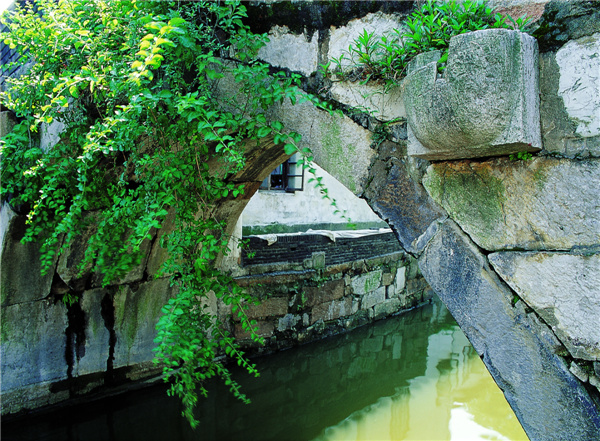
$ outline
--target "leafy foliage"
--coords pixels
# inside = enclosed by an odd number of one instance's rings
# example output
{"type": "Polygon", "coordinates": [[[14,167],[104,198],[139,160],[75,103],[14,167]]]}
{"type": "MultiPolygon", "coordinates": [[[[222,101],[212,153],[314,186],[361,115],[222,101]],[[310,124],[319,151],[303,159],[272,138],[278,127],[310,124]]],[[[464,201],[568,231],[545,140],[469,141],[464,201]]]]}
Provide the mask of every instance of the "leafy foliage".
{"type": "Polygon", "coordinates": [[[241,20],[247,15],[240,1],[150,2],[132,1],[38,0],[39,14],[28,5],[1,19],[11,30],[1,38],[21,54],[20,65],[31,64],[22,77],[9,79],[9,87],[1,96],[3,106],[15,112],[18,122],[13,131],[2,139],[2,185],[0,197],[28,217],[24,242],[42,238],[43,270],[50,271],[57,255],[94,220],[94,228],[80,268],[101,273],[104,286],[116,282],[141,261],[143,246],[160,229],[170,225],[160,242],[170,256],[156,276],[169,276],[177,294],[163,309],[158,325],[156,361],[162,365],[166,380],[171,382],[170,394],[179,396],[184,404],[183,414],[194,428],[198,423],[192,412],[197,401],[196,387],[208,378],[220,376],[239,399],[247,400],[222,364],[214,362],[223,353],[257,376],[256,368],[245,359],[241,350],[209,307],[211,297],[222,299],[240,317],[242,325],[259,342],[254,323],[247,319],[243,309],[253,301],[229,277],[218,272],[212,265],[217,256],[228,252],[225,225],[215,209],[224,198],[237,198],[245,189],[229,179],[245,166],[244,145],[268,136],[296,152],[299,135],[286,132],[281,122],[266,120],[264,109],[285,99],[312,99],[298,91],[299,76],[269,72],[269,67],[254,60],[257,49],[266,42],[266,35],[253,35],[241,20]],[[217,95],[215,82],[226,75],[236,80],[240,92],[228,99],[217,95]],[[39,134],[51,124],[59,124],[60,138],[54,146],[42,146],[39,134]],[[239,111],[226,111],[227,105],[239,111]],[[165,221],[173,217],[173,226],[165,221]]]}
{"type": "Polygon", "coordinates": [[[492,8],[487,7],[483,0],[451,0],[447,2],[429,0],[416,10],[403,22],[402,26],[379,37],[373,32],[363,31],[339,58],[333,58],[327,65],[321,65],[322,71],[325,75],[334,74],[342,79],[381,80],[391,83],[405,76],[406,66],[416,55],[427,51],[440,50],[443,54],[438,62],[442,71],[447,60],[450,37],[464,33],[491,28],[514,28],[524,31],[529,21],[525,16],[515,20],[510,17],[494,13],[492,8]]]}

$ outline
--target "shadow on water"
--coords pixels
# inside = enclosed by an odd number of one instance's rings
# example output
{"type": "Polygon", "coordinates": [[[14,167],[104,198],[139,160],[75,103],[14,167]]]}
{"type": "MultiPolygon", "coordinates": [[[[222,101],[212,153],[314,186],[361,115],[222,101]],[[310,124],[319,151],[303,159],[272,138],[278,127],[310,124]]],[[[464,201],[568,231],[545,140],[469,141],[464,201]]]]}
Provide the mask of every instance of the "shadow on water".
{"type": "Polygon", "coordinates": [[[158,385],[90,404],[3,424],[2,440],[250,440],[415,439],[458,439],[470,430],[468,439],[524,439],[524,435],[500,392],[451,316],[438,301],[407,313],[322,341],[255,360],[262,375],[256,379],[234,369],[235,376],[253,402],[247,406],[233,398],[222,384],[210,383],[208,398],[202,401],[199,411],[201,425],[194,433],[180,416],[178,400],[166,396],[164,385],[158,385]],[[499,416],[476,410],[491,406],[499,416]],[[419,426],[425,426],[426,432],[415,431],[419,426]],[[509,438],[502,434],[517,434],[509,438]],[[484,388],[480,378],[487,382],[484,388]]]}

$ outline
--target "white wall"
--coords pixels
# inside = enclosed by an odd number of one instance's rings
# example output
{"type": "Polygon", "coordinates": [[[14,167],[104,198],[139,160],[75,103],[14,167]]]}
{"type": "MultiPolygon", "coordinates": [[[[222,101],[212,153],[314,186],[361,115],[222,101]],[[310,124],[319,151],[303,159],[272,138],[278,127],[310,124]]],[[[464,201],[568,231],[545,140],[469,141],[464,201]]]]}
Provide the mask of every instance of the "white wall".
{"type": "MultiPolygon", "coordinates": [[[[244,227],[271,226],[278,224],[289,227],[298,226],[297,231],[303,231],[303,227],[311,228],[310,225],[337,224],[335,229],[345,229],[348,222],[338,214],[334,214],[335,209],[328,200],[324,200],[315,186],[315,182],[308,182],[313,175],[306,170],[304,180],[304,191],[298,191],[294,193],[288,193],[277,191],[267,191],[259,190],[251,199],[242,214],[242,223],[244,227]]],[[[341,211],[346,210],[351,222],[360,225],[364,223],[383,223],[379,217],[375,214],[364,200],[357,197],[323,169],[313,164],[331,196],[337,201],[337,205],[341,211]]]]}

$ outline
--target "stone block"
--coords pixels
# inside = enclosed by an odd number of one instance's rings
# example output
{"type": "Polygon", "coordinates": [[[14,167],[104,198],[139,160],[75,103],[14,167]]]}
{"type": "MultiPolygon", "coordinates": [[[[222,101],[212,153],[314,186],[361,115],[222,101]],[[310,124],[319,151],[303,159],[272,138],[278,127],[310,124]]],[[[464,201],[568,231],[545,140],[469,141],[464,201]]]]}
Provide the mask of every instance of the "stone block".
{"type": "Polygon", "coordinates": [[[600,361],[600,328],[599,324],[600,312],[600,254],[588,255],[579,255],[563,253],[535,252],[499,252],[488,255],[488,257],[494,268],[499,274],[524,301],[537,312],[552,329],[573,357],[588,360],[600,361]]]}
{"type": "Polygon", "coordinates": [[[304,34],[296,35],[290,32],[288,27],[275,25],[269,32],[269,42],[263,47],[259,49],[258,56],[261,59],[274,66],[288,69],[296,72],[300,72],[307,77],[318,70],[318,33],[313,33],[311,37],[304,34]]]}
{"type": "Polygon", "coordinates": [[[397,269],[395,278],[394,283],[394,289],[396,293],[398,296],[405,287],[406,283],[406,271],[407,267],[405,266],[397,269]]]}
{"type": "Polygon", "coordinates": [[[586,440],[595,438],[600,431],[600,420],[597,408],[585,387],[573,376],[563,358],[557,355],[554,350],[559,343],[553,333],[532,314],[527,314],[522,307],[512,307],[512,293],[488,265],[485,257],[463,232],[452,221],[446,221],[421,255],[419,262],[422,273],[456,320],[482,359],[519,419],[530,439],[553,439],[586,440]]]}
{"type": "Polygon", "coordinates": [[[402,90],[400,86],[385,88],[379,83],[371,83],[363,84],[359,82],[347,82],[334,82],[329,92],[333,98],[337,101],[368,113],[381,121],[389,121],[401,118],[406,118],[406,112],[404,105],[402,90]]]}
{"type": "Polygon", "coordinates": [[[446,214],[434,201],[420,184],[413,179],[407,169],[406,160],[397,160],[391,164],[383,158],[376,160],[370,170],[370,184],[365,193],[365,197],[374,211],[392,227],[402,247],[411,253],[419,254],[436,229],[437,221],[445,218],[446,214]]]}
{"type": "MultiPolygon", "coordinates": [[[[272,336],[275,329],[275,324],[271,321],[259,320],[261,321],[257,321],[257,332],[258,336],[262,337],[267,338],[272,336]]],[[[234,332],[236,339],[251,339],[251,333],[243,329],[241,323],[236,323],[234,332]]]]}
{"type": "Polygon", "coordinates": [[[600,32],[592,35],[569,41],[556,52],[556,60],[560,73],[558,89],[558,94],[562,99],[568,116],[576,125],[575,133],[583,137],[600,136],[600,89],[598,85],[600,81],[600,58],[598,54],[600,50],[600,32]]]}
{"type": "Polygon", "coordinates": [[[287,330],[295,328],[298,323],[302,321],[302,317],[298,315],[291,314],[287,314],[283,317],[278,319],[278,323],[277,330],[281,332],[287,330]]]}
{"type": "Polygon", "coordinates": [[[436,62],[432,62],[411,72],[404,81],[405,92],[404,97],[408,123],[408,154],[430,160],[441,160],[505,155],[521,151],[538,151],[541,147],[539,112],[538,58],[537,42],[534,38],[521,32],[504,29],[487,29],[458,35],[451,39],[447,65],[442,78],[438,78],[436,62]]]}
{"type": "Polygon", "coordinates": [[[169,279],[159,279],[154,281],[143,283],[134,291],[128,286],[121,287],[119,291],[114,295],[114,314],[115,322],[114,326],[116,339],[113,364],[115,368],[151,361],[155,355],[152,350],[155,346],[154,339],[156,335],[155,326],[161,314],[161,309],[176,292],[176,287],[169,287],[169,279]]]}
{"type": "Polygon", "coordinates": [[[288,313],[288,302],[287,298],[281,297],[273,297],[262,301],[257,305],[250,305],[246,311],[248,318],[253,319],[269,317],[284,316],[288,313]]]}
{"type": "Polygon", "coordinates": [[[573,375],[583,382],[588,382],[588,378],[589,378],[588,374],[583,368],[579,366],[576,362],[572,361],[570,365],[569,369],[573,375]]]}
{"type": "Polygon", "coordinates": [[[539,157],[528,161],[510,161],[506,158],[480,162],[448,162],[432,164],[422,182],[429,193],[479,246],[489,251],[508,249],[541,250],[568,250],[575,246],[593,246],[600,243],[600,210],[598,206],[598,196],[600,192],[600,163],[594,160],[573,161],[539,157]]]}
{"type": "Polygon", "coordinates": [[[85,319],[85,325],[84,329],[85,341],[84,349],[81,351],[80,356],[74,357],[73,363],[73,376],[79,376],[92,373],[103,372],[107,370],[108,364],[109,353],[111,345],[111,330],[108,329],[103,314],[112,314],[112,296],[104,289],[99,288],[83,292],[80,303],[85,319]],[[108,307],[103,313],[103,300],[108,307]]]}
{"type": "Polygon", "coordinates": [[[361,305],[361,309],[365,310],[371,308],[376,305],[385,302],[386,297],[385,292],[385,287],[380,287],[375,290],[367,293],[362,297],[361,305]]]}
{"type": "Polygon", "coordinates": [[[387,286],[391,285],[394,279],[394,277],[392,273],[386,272],[382,274],[382,285],[387,286]]]}
{"type": "Polygon", "coordinates": [[[327,56],[330,61],[343,55],[346,57],[342,61],[342,68],[350,67],[351,62],[348,56],[348,45],[366,31],[374,34],[378,38],[384,34],[391,33],[401,25],[400,20],[398,16],[377,12],[375,13],[370,13],[359,19],[355,19],[348,22],[346,26],[334,27],[330,28],[329,48],[327,56]]]}
{"type": "Polygon", "coordinates": [[[386,300],[382,303],[374,304],[374,313],[376,318],[379,319],[386,317],[398,312],[402,306],[400,300],[396,298],[386,300]]]}
{"type": "Polygon", "coordinates": [[[41,275],[40,244],[36,242],[20,243],[26,231],[26,216],[17,216],[7,203],[3,203],[0,212],[1,251],[0,294],[2,307],[21,303],[37,301],[46,298],[50,293],[53,278],[54,264],[46,275],[41,275]]]}
{"type": "Polygon", "coordinates": [[[65,331],[68,325],[66,306],[60,302],[54,304],[46,300],[3,306],[1,310],[1,339],[0,352],[2,380],[0,385],[4,399],[4,392],[46,382],[63,380],[67,378],[67,363],[65,359],[66,347],[65,331]]]}
{"type": "Polygon", "coordinates": [[[377,270],[375,271],[369,272],[352,278],[351,285],[353,289],[354,294],[359,295],[363,295],[371,292],[377,289],[381,284],[382,274],[382,270],[377,270]]]}
{"type": "Polygon", "coordinates": [[[310,307],[320,303],[328,302],[342,298],[345,293],[345,281],[340,279],[341,280],[337,280],[326,282],[322,287],[314,287],[308,286],[304,288],[304,294],[306,301],[306,305],[310,307]]]}
{"type": "Polygon", "coordinates": [[[319,321],[325,322],[347,316],[352,314],[352,297],[345,297],[345,298],[326,303],[321,303],[312,308],[311,325],[319,321]]]}

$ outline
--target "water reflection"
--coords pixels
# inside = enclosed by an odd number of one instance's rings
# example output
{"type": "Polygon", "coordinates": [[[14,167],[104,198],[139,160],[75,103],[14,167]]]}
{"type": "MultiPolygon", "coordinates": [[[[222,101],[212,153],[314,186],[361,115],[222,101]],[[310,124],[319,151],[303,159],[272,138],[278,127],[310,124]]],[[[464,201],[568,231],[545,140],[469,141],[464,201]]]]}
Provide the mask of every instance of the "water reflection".
{"type": "Polygon", "coordinates": [[[446,309],[438,302],[395,318],[386,320],[341,336],[280,353],[257,360],[262,376],[256,379],[245,376],[240,370],[235,373],[253,404],[246,406],[237,401],[219,384],[209,384],[209,397],[198,411],[202,426],[195,432],[190,430],[179,415],[180,409],[177,401],[164,396],[164,387],[159,386],[65,412],[3,425],[2,439],[77,440],[361,440],[414,439],[456,440],[527,439],[496,385],[446,309]]]}

